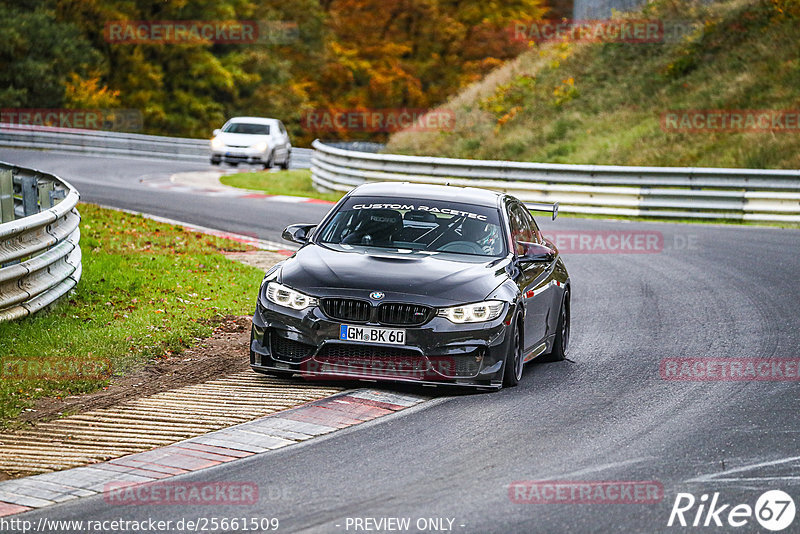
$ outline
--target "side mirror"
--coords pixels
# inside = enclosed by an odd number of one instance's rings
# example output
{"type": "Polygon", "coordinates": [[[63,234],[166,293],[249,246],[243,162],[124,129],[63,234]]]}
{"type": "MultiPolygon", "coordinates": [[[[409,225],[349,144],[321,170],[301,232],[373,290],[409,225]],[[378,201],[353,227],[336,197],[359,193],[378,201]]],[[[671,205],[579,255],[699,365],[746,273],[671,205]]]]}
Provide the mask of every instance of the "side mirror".
{"type": "Polygon", "coordinates": [[[218,136],[221,132],[221,129],[215,129],[214,131],[213,129],[212,136],[214,137],[218,136]]]}
{"type": "Polygon", "coordinates": [[[316,227],[316,225],[310,224],[294,224],[285,228],[282,234],[282,238],[291,242],[303,245],[307,243],[311,234],[316,227]]]}
{"type": "Polygon", "coordinates": [[[549,262],[554,261],[557,255],[557,251],[543,244],[525,242],[520,244],[522,244],[524,251],[522,255],[518,256],[519,261],[524,263],[543,262],[549,262]]]}

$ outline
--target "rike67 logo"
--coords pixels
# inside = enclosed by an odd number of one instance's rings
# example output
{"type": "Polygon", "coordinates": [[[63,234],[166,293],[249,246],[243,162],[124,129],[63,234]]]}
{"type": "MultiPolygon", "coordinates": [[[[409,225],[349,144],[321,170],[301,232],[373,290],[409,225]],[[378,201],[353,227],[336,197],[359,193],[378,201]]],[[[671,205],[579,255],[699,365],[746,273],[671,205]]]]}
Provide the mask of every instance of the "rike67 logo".
{"type": "Polygon", "coordinates": [[[715,527],[742,527],[752,523],[753,518],[765,529],[775,532],[784,530],[794,522],[796,511],[795,503],[790,495],[780,490],[771,490],[762,494],[756,501],[754,507],[744,503],[735,505],[722,502],[719,492],[715,492],[711,497],[707,494],[701,495],[699,499],[689,493],[678,493],[675,499],[667,526],[715,527]]]}

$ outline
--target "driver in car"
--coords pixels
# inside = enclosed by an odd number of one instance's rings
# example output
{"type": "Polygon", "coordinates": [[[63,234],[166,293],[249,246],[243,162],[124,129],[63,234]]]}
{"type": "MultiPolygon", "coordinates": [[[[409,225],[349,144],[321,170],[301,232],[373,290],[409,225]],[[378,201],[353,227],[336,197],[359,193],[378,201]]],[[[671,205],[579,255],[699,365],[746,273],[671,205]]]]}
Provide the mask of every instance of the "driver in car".
{"type": "Polygon", "coordinates": [[[359,245],[368,245],[382,247],[393,247],[394,241],[399,239],[399,235],[403,227],[402,215],[398,212],[393,210],[369,210],[361,213],[362,218],[353,231],[342,240],[342,244],[359,245]]]}
{"type": "Polygon", "coordinates": [[[471,243],[475,243],[486,255],[497,255],[500,251],[500,246],[498,226],[474,219],[465,218],[461,226],[461,236],[463,240],[471,243]]]}

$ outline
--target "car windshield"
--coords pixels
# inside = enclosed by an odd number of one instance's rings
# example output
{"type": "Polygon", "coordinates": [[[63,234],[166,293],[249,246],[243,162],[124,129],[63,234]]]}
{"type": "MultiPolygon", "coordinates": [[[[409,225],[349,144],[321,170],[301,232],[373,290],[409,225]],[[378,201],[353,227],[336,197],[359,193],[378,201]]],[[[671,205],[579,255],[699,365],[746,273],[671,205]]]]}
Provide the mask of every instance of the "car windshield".
{"type": "Polygon", "coordinates": [[[341,207],[319,234],[321,243],[338,246],[344,249],[362,247],[409,250],[413,252],[430,254],[447,253],[497,257],[505,255],[505,248],[501,230],[499,214],[496,209],[476,205],[427,200],[406,200],[357,197],[351,197],[341,207]]]}
{"type": "Polygon", "coordinates": [[[232,133],[258,135],[270,135],[270,126],[266,124],[258,124],[237,122],[235,123],[231,123],[224,127],[223,132],[232,133]]]}

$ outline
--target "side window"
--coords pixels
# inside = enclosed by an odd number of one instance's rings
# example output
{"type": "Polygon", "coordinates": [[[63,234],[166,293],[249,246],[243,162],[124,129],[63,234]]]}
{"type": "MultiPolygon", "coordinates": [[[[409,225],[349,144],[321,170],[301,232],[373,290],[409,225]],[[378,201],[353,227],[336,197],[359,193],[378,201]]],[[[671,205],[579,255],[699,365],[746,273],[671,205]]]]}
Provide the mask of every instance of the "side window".
{"type": "Polygon", "coordinates": [[[287,133],[284,125],[280,120],[278,123],[280,132],[285,136],[287,133]]]}
{"type": "Polygon", "coordinates": [[[515,254],[520,255],[524,253],[524,249],[521,244],[523,242],[535,242],[536,240],[534,236],[531,224],[533,222],[532,218],[527,210],[521,206],[515,203],[510,205],[509,212],[509,218],[512,236],[512,242],[515,254]]]}
{"type": "Polygon", "coordinates": [[[530,242],[540,243],[541,242],[540,238],[541,234],[537,224],[536,224],[535,220],[528,209],[523,207],[521,210],[529,228],[531,232],[531,239],[527,240],[530,242]]]}

